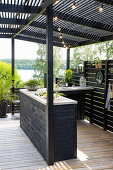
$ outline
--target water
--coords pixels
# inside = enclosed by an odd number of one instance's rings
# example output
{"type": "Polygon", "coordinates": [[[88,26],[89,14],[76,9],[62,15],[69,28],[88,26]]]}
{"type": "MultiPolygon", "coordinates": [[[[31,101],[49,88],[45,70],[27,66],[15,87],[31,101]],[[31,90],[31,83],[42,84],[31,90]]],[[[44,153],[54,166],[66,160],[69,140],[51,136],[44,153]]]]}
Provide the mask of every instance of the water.
{"type": "Polygon", "coordinates": [[[17,70],[19,75],[21,78],[23,82],[25,82],[31,79],[33,79],[34,70],[17,70]]]}
{"type": "MultiPolygon", "coordinates": [[[[21,78],[23,82],[25,82],[31,79],[33,79],[34,70],[18,70],[20,69],[17,70],[19,75],[21,78]]],[[[63,75],[65,70],[59,70],[60,75],[63,75]]]]}

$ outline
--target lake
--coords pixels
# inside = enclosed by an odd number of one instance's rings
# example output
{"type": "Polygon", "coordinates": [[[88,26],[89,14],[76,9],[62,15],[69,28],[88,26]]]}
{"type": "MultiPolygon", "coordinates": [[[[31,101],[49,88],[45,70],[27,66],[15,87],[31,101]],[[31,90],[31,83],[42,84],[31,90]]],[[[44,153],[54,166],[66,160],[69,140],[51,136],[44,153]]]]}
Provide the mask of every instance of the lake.
{"type": "MultiPolygon", "coordinates": [[[[23,82],[25,82],[31,79],[33,79],[34,70],[18,70],[20,69],[17,70],[19,75],[21,78],[23,82]]],[[[59,70],[59,74],[62,75],[63,75],[65,70],[59,70]]]]}
{"type": "Polygon", "coordinates": [[[34,70],[18,70],[20,69],[17,70],[20,77],[21,77],[22,81],[24,81],[24,82],[29,80],[33,78],[34,70]]]}

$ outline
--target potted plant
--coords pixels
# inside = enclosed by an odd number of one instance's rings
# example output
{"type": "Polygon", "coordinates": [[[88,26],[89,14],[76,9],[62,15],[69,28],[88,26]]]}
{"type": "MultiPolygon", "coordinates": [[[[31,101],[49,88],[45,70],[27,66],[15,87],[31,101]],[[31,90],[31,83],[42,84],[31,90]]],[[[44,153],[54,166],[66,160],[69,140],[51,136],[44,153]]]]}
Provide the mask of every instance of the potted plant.
{"type": "Polygon", "coordinates": [[[99,59],[97,56],[95,59],[95,68],[98,69],[100,67],[98,65],[99,59]]]}
{"type": "Polygon", "coordinates": [[[63,82],[67,83],[66,84],[67,87],[69,84],[70,82],[71,84],[72,78],[73,73],[71,69],[67,69],[69,70],[65,70],[64,75],[63,82]]]}
{"type": "Polygon", "coordinates": [[[95,61],[95,66],[97,70],[98,68],[101,69],[102,67],[102,65],[101,60],[98,56],[95,61]]]}
{"type": "Polygon", "coordinates": [[[34,80],[30,80],[24,83],[26,89],[30,91],[34,91],[40,88],[40,84],[38,80],[32,79],[34,80]]]}
{"type": "Polygon", "coordinates": [[[102,67],[102,63],[100,59],[99,58],[98,66],[100,70],[102,67]]]}
{"type": "Polygon", "coordinates": [[[0,118],[5,118],[6,116],[8,106],[8,102],[11,101],[12,101],[12,97],[13,97],[10,88],[11,90],[12,84],[12,79],[13,81],[16,76],[13,76],[12,78],[11,69],[11,65],[4,62],[0,61],[0,118]]]}

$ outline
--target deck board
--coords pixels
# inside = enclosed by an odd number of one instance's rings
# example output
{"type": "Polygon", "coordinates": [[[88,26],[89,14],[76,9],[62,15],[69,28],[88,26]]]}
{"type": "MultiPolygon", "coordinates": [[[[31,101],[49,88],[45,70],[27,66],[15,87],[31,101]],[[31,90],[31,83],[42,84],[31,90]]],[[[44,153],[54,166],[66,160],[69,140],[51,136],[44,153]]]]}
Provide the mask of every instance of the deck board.
{"type": "Polygon", "coordinates": [[[37,150],[28,138],[23,131],[19,126],[19,120],[14,118],[11,119],[10,115],[7,119],[0,119],[0,168],[1,168],[0,170],[33,170],[37,168],[41,168],[47,166],[46,162],[44,160],[37,150]]]}
{"type": "Polygon", "coordinates": [[[6,119],[0,119],[0,166],[1,170],[77,170],[113,170],[113,134],[109,132],[104,131],[100,128],[94,125],[90,125],[90,124],[84,121],[79,121],[78,124],[78,158],[76,159],[69,160],[55,163],[55,165],[53,166],[48,167],[46,163],[42,157],[22,130],[19,126],[19,119],[12,118],[12,120],[10,116],[6,119]]]}

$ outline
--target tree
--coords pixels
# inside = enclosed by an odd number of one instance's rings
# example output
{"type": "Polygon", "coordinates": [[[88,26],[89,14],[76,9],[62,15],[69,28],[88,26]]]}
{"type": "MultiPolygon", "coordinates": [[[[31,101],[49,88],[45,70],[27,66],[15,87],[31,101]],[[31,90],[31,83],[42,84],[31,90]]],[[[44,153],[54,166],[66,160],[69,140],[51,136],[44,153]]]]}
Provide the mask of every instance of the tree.
{"type": "Polygon", "coordinates": [[[102,59],[108,59],[106,60],[113,59],[113,41],[106,41],[108,42],[99,43],[97,47],[99,50],[100,56],[104,58],[102,59]]]}
{"type": "Polygon", "coordinates": [[[94,61],[96,56],[97,56],[98,52],[98,51],[95,47],[95,45],[90,45],[88,46],[78,47],[74,49],[73,54],[73,58],[71,62],[71,68],[77,68],[77,67],[79,63],[83,63],[83,61],[94,61]]]}
{"type": "MultiPolygon", "coordinates": [[[[38,44],[38,49],[37,54],[38,56],[33,65],[35,73],[34,76],[34,78],[44,79],[44,74],[47,73],[47,68],[46,53],[46,46],[42,44],[38,44]]],[[[62,61],[61,60],[62,52],[61,54],[61,49],[58,47],[54,47],[53,50],[53,66],[54,78],[58,76],[59,76],[60,72],[59,72],[62,68],[63,70],[64,65],[62,61]]]]}
{"type": "Polygon", "coordinates": [[[84,61],[90,61],[92,62],[96,60],[100,60],[104,59],[102,60],[107,59],[105,60],[113,59],[113,41],[108,41],[106,42],[102,42],[97,44],[84,46],[82,47],[78,47],[74,49],[73,54],[73,58],[71,62],[71,68],[77,68],[78,64],[83,62],[84,61]]]}

